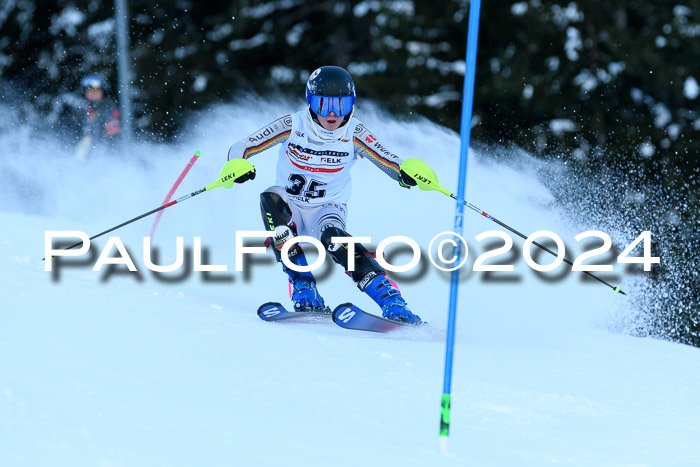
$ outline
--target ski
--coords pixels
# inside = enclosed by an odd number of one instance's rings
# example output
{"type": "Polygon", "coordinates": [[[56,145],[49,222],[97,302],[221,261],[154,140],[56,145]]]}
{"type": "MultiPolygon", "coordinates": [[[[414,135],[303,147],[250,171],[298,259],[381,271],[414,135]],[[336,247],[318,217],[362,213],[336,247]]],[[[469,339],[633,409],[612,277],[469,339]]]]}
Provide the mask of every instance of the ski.
{"type": "Polygon", "coordinates": [[[260,306],[257,311],[258,316],[265,321],[275,321],[308,316],[330,316],[332,312],[329,307],[320,308],[310,308],[297,311],[289,311],[281,304],[277,302],[269,302],[260,306]]]}
{"type": "MultiPolygon", "coordinates": [[[[381,317],[366,312],[351,303],[345,303],[338,306],[333,310],[332,317],[335,324],[347,329],[360,330],[383,333],[390,332],[399,329],[415,326],[417,324],[410,324],[381,317]]],[[[416,323],[420,325],[425,323],[416,323]]]]}

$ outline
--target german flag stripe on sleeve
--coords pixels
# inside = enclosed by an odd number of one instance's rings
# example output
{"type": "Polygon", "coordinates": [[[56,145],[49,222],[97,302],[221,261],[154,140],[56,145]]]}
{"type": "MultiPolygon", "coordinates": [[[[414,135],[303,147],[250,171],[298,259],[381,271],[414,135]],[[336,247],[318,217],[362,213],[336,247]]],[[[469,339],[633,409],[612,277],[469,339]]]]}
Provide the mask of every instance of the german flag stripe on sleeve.
{"type": "Polygon", "coordinates": [[[246,159],[273,146],[278,143],[282,140],[289,137],[291,134],[291,129],[284,132],[269,140],[265,141],[258,145],[246,149],[243,155],[243,159],[246,159]]]}
{"type": "Polygon", "coordinates": [[[399,173],[399,166],[396,162],[392,162],[385,158],[380,155],[375,151],[368,146],[361,140],[357,138],[354,138],[354,144],[358,146],[366,152],[370,156],[378,162],[385,166],[389,167],[399,173]]]}

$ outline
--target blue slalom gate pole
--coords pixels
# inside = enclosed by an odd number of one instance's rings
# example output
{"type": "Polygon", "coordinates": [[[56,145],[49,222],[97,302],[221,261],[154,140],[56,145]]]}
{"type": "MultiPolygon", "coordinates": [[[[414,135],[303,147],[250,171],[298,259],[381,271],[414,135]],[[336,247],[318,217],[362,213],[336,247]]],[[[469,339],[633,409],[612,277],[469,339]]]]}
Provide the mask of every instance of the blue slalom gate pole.
{"type": "MultiPolygon", "coordinates": [[[[468,152],[469,148],[473,106],[479,18],[480,14],[480,0],[471,0],[470,5],[466,61],[466,68],[464,82],[460,133],[461,138],[459,172],[458,179],[458,188],[454,232],[461,236],[463,232],[463,222],[466,188],[468,152]]],[[[440,439],[442,452],[446,452],[450,425],[451,387],[458,294],[459,276],[459,266],[451,274],[449,306],[443,391],[441,403],[440,439]]],[[[460,265],[462,253],[462,244],[458,238],[454,250],[454,264],[460,265]]]]}

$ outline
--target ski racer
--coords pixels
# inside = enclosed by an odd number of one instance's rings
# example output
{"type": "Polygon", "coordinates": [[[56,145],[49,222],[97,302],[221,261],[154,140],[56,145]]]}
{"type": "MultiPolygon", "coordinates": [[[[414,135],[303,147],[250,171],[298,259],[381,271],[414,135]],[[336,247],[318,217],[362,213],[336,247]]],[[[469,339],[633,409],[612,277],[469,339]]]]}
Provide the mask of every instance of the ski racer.
{"type": "MultiPolygon", "coordinates": [[[[411,312],[400,292],[386,277],[385,272],[367,249],[359,243],[355,245],[355,271],[348,272],[348,245],[330,242],[332,237],[349,237],[346,227],[347,203],[350,194],[351,176],[350,171],[359,156],[366,158],[389,177],[405,188],[416,185],[415,181],[398,167],[403,160],[389,151],[354,115],[356,96],[354,83],[347,70],[336,66],[324,66],[313,71],[306,84],[307,109],[277,119],[256,132],[232,145],[227,159],[241,158],[248,159],[276,145],[281,145],[277,163],[276,185],[269,187],[260,196],[263,221],[267,230],[274,230],[275,234],[267,241],[272,244],[277,261],[281,262],[281,250],[284,243],[295,235],[307,235],[318,239],[336,262],[343,266],[361,291],[369,295],[381,308],[383,317],[408,323],[421,323],[420,317],[411,312]]],[[[328,310],[317,288],[316,280],[311,272],[297,272],[281,264],[293,288],[292,299],[296,311],[328,310]]],[[[308,266],[303,250],[297,242],[289,251],[289,260],[297,266],[308,266]]],[[[255,177],[253,172],[235,181],[241,183],[255,177]]]]}

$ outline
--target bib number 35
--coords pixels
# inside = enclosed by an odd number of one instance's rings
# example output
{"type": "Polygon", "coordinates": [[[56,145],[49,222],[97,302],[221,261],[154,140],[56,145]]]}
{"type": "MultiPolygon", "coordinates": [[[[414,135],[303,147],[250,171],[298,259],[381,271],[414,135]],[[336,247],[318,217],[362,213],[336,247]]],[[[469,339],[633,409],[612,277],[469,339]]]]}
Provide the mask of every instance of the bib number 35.
{"type": "Polygon", "coordinates": [[[328,185],[317,180],[312,179],[307,183],[307,178],[300,174],[293,174],[289,176],[290,183],[291,181],[293,185],[285,187],[287,192],[295,196],[303,195],[309,198],[320,198],[325,196],[326,190],[320,188],[327,186],[328,185]]]}

